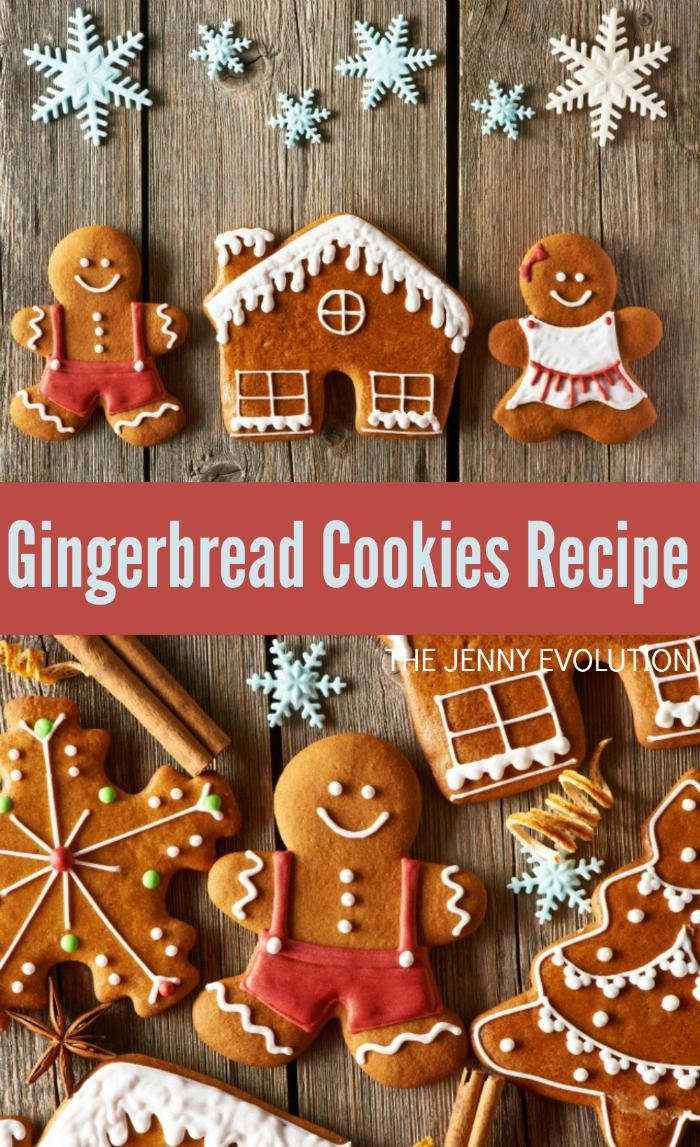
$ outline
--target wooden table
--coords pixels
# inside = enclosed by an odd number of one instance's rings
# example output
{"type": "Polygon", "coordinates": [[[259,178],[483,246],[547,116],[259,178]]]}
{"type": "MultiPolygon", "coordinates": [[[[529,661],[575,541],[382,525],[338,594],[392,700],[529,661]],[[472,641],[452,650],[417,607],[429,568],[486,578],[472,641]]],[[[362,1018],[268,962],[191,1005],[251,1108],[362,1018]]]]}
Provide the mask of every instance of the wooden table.
{"type": "MultiPolygon", "coordinates": [[[[564,32],[591,41],[604,6],[592,0],[405,1],[417,44],[439,50],[442,61],[421,79],[427,98],[414,110],[390,98],[373,114],[361,112],[359,82],[336,75],[334,61],[356,50],[351,21],[358,16],[383,27],[400,7],[385,0],[251,0],[235,9],[211,0],[106,0],[96,8],[107,37],[140,26],[149,40],[139,67],[156,100],[148,116],[114,111],[109,144],[97,150],[83,142],[74,117],[46,127],[30,123],[30,104],[45,84],[23,62],[21,49],[37,41],[65,45],[69,4],[0,0],[3,115],[0,160],[3,221],[0,276],[4,397],[37,379],[37,364],[8,338],[7,320],[19,306],[49,300],[45,263],[60,236],[88,222],[106,222],[128,230],[145,251],[144,297],[182,304],[193,316],[193,336],[184,351],[163,362],[163,376],[189,407],[189,424],[181,438],[149,454],[119,444],[99,416],[76,443],[47,445],[24,438],[3,418],[0,476],[3,480],[102,481],[413,480],[694,480],[700,475],[696,438],[700,398],[693,371],[700,358],[700,325],[695,314],[700,274],[698,10],[695,0],[626,0],[632,43],[657,38],[674,46],[670,64],[652,78],[669,105],[669,120],[625,119],[618,142],[601,152],[592,141],[585,111],[559,117],[544,111],[547,93],[565,74],[548,53],[547,38],[564,32]],[[333,380],[323,434],[292,446],[228,441],[219,412],[217,348],[198,303],[215,278],[213,238],[223,228],[263,224],[282,236],[329,211],[355,210],[388,229],[462,289],[478,316],[447,434],[437,442],[377,443],[354,434],[350,383],[333,380]],[[515,272],[523,250],[538,237],[559,229],[579,230],[603,240],[618,266],[621,304],[645,303],[663,314],[668,336],[638,373],[660,409],[658,425],[629,446],[607,449],[580,437],[530,448],[511,441],[490,420],[490,411],[514,376],[485,356],[485,335],[493,320],[522,313],[515,272]],[[216,25],[227,15],[243,18],[241,31],[257,41],[245,78],[209,85],[204,67],[188,60],[200,20],[216,25]],[[324,145],[286,151],[279,134],[266,127],[278,90],[297,92],[309,85],[334,112],[324,145]],[[480,136],[480,117],[469,108],[493,77],[507,84],[522,80],[538,113],[518,142],[480,136]]],[[[533,803],[528,795],[456,812],[438,795],[416,745],[400,687],[382,670],[382,654],[373,638],[334,639],[329,666],[352,682],[349,693],[328,703],[328,732],[361,728],[389,737],[407,751],[424,780],[425,812],[416,856],[467,864],[488,885],[492,908],[479,937],[435,957],[437,973],[448,1004],[468,1016],[528,985],[527,966],[535,950],[576,923],[569,912],[540,929],[529,904],[504,890],[517,859],[503,821],[508,810],[533,803]]],[[[272,1074],[229,1065],[196,1040],[187,1003],[156,1022],[140,1022],[125,1004],[103,1023],[113,1048],[161,1056],[219,1076],[348,1134],[361,1147],[407,1147],[428,1132],[441,1141],[457,1080],[415,1093],[392,1093],[368,1082],[330,1030],[296,1066],[272,1074]]],[[[314,735],[297,720],[270,736],[263,701],[245,690],[245,675],[265,662],[263,639],[152,639],[150,646],[236,739],[221,767],[238,792],[247,822],[237,847],[272,847],[271,789],[284,762],[314,735]]],[[[608,676],[581,683],[590,736],[616,735],[608,766],[618,800],[599,831],[594,851],[612,868],[638,851],[638,826],[673,780],[698,757],[692,750],[651,755],[637,747],[622,690],[608,676]]],[[[506,1090],[493,1144],[594,1147],[599,1141],[593,1115],[506,1090]]],[[[81,703],[85,720],[112,729],[114,775],[124,785],[140,786],[163,757],[156,744],[94,684],[79,681],[64,688],[81,703]]],[[[204,939],[196,956],[206,980],[244,967],[252,942],[208,905],[202,880],[184,876],[175,887],[174,908],[199,924],[204,939]]],[[[47,1118],[57,1099],[56,1079],[47,1076],[28,1095],[22,1077],[38,1046],[18,1029],[4,1036],[2,1110],[47,1118]]],[[[73,1012],[92,1000],[87,975],[62,976],[73,1012]]],[[[2,677],[4,696],[25,687],[2,677]]]]}

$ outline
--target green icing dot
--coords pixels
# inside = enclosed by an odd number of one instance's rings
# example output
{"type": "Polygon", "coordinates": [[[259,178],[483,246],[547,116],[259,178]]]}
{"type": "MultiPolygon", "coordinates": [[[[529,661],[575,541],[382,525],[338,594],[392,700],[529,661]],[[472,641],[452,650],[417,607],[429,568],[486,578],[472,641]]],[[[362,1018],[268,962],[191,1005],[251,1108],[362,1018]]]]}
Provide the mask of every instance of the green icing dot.
{"type": "Polygon", "coordinates": [[[216,794],[211,794],[206,797],[204,802],[206,807],[214,811],[220,810],[222,804],[222,800],[220,796],[216,794]]]}
{"type": "Polygon", "coordinates": [[[117,799],[117,792],[112,786],[106,786],[99,790],[99,798],[102,803],[107,804],[113,804],[117,799]]]}
{"type": "Polygon", "coordinates": [[[161,875],[155,870],[147,870],[142,877],[142,883],[147,889],[154,890],[161,884],[161,875]]]}
{"type": "Polygon", "coordinates": [[[61,939],[60,944],[62,949],[67,953],[72,953],[76,952],[80,945],[80,940],[75,934],[67,933],[61,939]]]}
{"type": "Polygon", "coordinates": [[[33,730],[37,737],[44,739],[50,735],[54,726],[54,722],[48,718],[41,718],[36,721],[33,730]]]}
{"type": "Polygon", "coordinates": [[[8,796],[4,795],[0,797],[0,813],[7,813],[11,811],[13,807],[13,800],[8,796]]]}

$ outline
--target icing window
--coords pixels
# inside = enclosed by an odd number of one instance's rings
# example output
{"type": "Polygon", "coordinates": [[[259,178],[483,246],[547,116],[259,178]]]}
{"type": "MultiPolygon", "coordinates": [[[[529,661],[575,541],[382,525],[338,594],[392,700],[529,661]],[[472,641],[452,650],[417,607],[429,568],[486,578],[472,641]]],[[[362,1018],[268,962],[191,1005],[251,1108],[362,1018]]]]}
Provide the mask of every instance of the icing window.
{"type": "Polygon", "coordinates": [[[655,724],[659,729],[670,730],[667,734],[651,735],[647,738],[650,742],[691,735],[700,721],[700,636],[641,646],[646,660],[646,668],[654,693],[656,703],[655,724]],[[677,721],[681,726],[679,731],[677,721]]]}
{"type": "Polygon", "coordinates": [[[342,290],[334,290],[326,293],[320,301],[317,312],[320,321],[324,328],[335,334],[345,336],[357,333],[364,323],[366,315],[366,310],[364,301],[360,295],[352,291],[342,290]]]}
{"type": "Polygon", "coordinates": [[[413,427],[438,433],[441,428],[434,412],[435,380],[433,374],[402,374],[370,372],[372,392],[372,409],[368,420],[371,428],[381,427],[386,430],[406,430],[413,427]]]}
{"type": "Polygon", "coordinates": [[[236,371],[235,413],[231,420],[230,428],[235,434],[249,429],[260,433],[278,430],[292,430],[298,433],[307,433],[312,420],[309,407],[308,380],[308,370],[277,370],[261,371],[236,371]]]}

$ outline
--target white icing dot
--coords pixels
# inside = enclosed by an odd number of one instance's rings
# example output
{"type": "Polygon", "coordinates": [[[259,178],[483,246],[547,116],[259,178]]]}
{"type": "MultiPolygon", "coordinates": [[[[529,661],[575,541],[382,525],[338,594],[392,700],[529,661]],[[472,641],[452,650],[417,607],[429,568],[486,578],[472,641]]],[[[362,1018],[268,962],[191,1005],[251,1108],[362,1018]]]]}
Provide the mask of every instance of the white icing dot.
{"type": "Polygon", "coordinates": [[[184,794],[182,789],[176,787],[171,790],[170,795],[173,800],[178,801],[183,798],[184,794]]]}
{"type": "Polygon", "coordinates": [[[107,258],[103,258],[101,261],[101,267],[105,269],[109,268],[112,264],[110,260],[107,258]]]}
{"type": "Polygon", "coordinates": [[[399,954],[399,963],[402,968],[408,968],[413,966],[415,959],[413,952],[409,950],[405,950],[399,954]]]}
{"type": "Polygon", "coordinates": [[[328,785],[328,791],[331,796],[338,796],[342,795],[343,791],[343,787],[341,783],[337,781],[331,781],[328,785]]]}
{"type": "Polygon", "coordinates": [[[102,321],[103,317],[102,313],[98,312],[94,312],[92,316],[93,321],[98,323],[102,321]]]}
{"type": "Polygon", "coordinates": [[[201,846],[203,842],[202,836],[198,834],[193,834],[189,839],[189,843],[191,847],[196,848],[201,846]]]}
{"type": "Polygon", "coordinates": [[[270,937],[266,944],[266,950],[269,954],[274,955],[279,954],[282,948],[282,940],[278,937],[270,937]]]}
{"type": "Polygon", "coordinates": [[[96,327],[94,332],[96,337],[100,338],[104,336],[106,332],[104,328],[103,328],[99,326],[97,327],[96,327]]]}
{"type": "Polygon", "coordinates": [[[76,766],[71,766],[68,770],[69,776],[74,779],[80,775],[80,769],[76,766]]]}
{"type": "Polygon", "coordinates": [[[352,923],[346,919],[342,919],[338,922],[337,927],[338,931],[343,934],[347,934],[352,931],[352,923]]]}
{"type": "Polygon", "coordinates": [[[587,1081],[589,1077],[588,1071],[584,1068],[578,1068],[573,1072],[573,1077],[576,1082],[582,1083],[587,1081]]]}
{"type": "Polygon", "coordinates": [[[341,895],[340,900],[342,906],[347,907],[351,907],[355,904],[356,898],[354,894],[350,892],[346,892],[341,895]]]}
{"type": "Polygon", "coordinates": [[[117,973],[111,973],[108,978],[109,985],[116,986],[121,983],[121,976],[117,973]]]}
{"type": "Polygon", "coordinates": [[[596,1028],[603,1028],[609,1023],[609,1014],[601,1010],[593,1014],[592,1021],[596,1028]]]}
{"type": "Polygon", "coordinates": [[[695,811],[697,804],[695,800],[691,798],[685,798],[682,803],[682,809],[685,811],[695,811]]]}
{"type": "Polygon", "coordinates": [[[630,923],[637,924],[642,923],[646,915],[644,911],[640,909],[633,909],[628,912],[627,918],[630,923]]]}
{"type": "Polygon", "coordinates": [[[72,744],[69,744],[64,747],[64,754],[69,757],[75,757],[78,751],[76,746],[72,744]]]}
{"type": "Polygon", "coordinates": [[[339,875],[340,881],[345,884],[349,884],[355,879],[355,875],[353,871],[346,868],[342,869],[339,875]]]}
{"type": "Polygon", "coordinates": [[[54,358],[50,362],[50,366],[51,370],[56,372],[61,370],[61,364],[60,360],[54,358]]]}
{"type": "Polygon", "coordinates": [[[162,802],[160,797],[156,796],[152,796],[148,798],[148,803],[151,808],[156,809],[160,807],[162,802]]]}
{"type": "Polygon", "coordinates": [[[136,372],[140,373],[145,370],[145,363],[141,360],[136,360],[134,364],[134,368],[136,372]]]}
{"type": "Polygon", "coordinates": [[[660,1100],[655,1096],[650,1096],[644,1099],[644,1105],[647,1110],[656,1110],[659,1106],[660,1100]]]}
{"type": "Polygon", "coordinates": [[[36,971],[36,967],[32,962],[27,962],[23,964],[21,969],[23,974],[27,976],[32,976],[36,971]]]}
{"type": "Polygon", "coordinates": [[[163,931],[160,927],[155,927],[151,929],[150,934],[152,939],[156,941],[162,939],[163,935],[163,931]]]}
{"type": "Polygon", "coordinates": [[[22,780],[23,774],[21,770],[17,769],[13,769],[10,774],[11,780],[18,782],[22,780]]]}
{"type": "Polygon", "coordinates": [[[179,948],[175,945],[168,945],[165,949],[165,953],[167,956],[172,958],[178,955],[179,948]]]}
{"type": "Polygon", "coordinates": [[[584,274],[580,272],[577,272],[574,277],[577,282],[583,282],[585,278],[584,274]]]}
{"type": "Polygon", "coordinates": [[[98,343],[94,347],[94,352],[98,354],[102,354],[106,351],[104,345],[98,343]]]}
{"type": "Polygon", "coordinates": [[[180,848],[176,846],[169,846],[167,849],[167,854],[169,857],[174,859],[180,855],[180,848]]]}
{"type": "Polygon", "coordinates": [[[669,901],[669,909],[674,913],[679,913],[685,910],[685,902],[681,896],[672,896],[669,901]]]}
{"type": "Polygon", "coordinates": [[[602,962],[609,962],[613,957],[613,950],[608,947],[601,947],[597,952],[597,959],[602,962]]]}
{"type": "Polygon", "coordinates": [[[511,1038],[505,1038],[500,1041],[499,1047],[501,1051],[507,1054],[512,1052],[515,1048],[515,1041],[511,1038]]]}
{"type": "Polygon", "coordinates": [[[557,272],[555,277],[558,282],[565,282],[568,276],[563,272],[559,271],[561,272],[557,272]]]}
{"type": "Polygon", "coordinates": [[[21,755],[20,750],[14,748],[9,750],[8,756],[11,761],[15,761],[19,759],[21,755]]]}
{"type": "Polygon", "coordinates": [[[84,269],[88,268],[90,265],[90,260],[86,257],[82,257],[80,260],[80,266],[84,269]]]}
{"type": "Polygon", "coordinates": [[[109,961],[108,957],[104,954],[98,954],[95,959],[95,963],[97,967],[103,968],[109,966],[109,961]]]}
{"type": "Polygon", "coordinates": [[[375,788],[371,785],[364,785],[361,790],[361,794],[363,798],[368,800],[374,798],[376,794],[375,788]]]}
{"type": "Polygon", "coordinates": [[[681,855],[681,860],[686,863],[693,863],[697,858],[697,853],[695,849],[691,847],[687,847],[682,850],[681,855]]]}
{"type": "Polygon", "coordinates": [[[24,990],[24,986],[23,982],[19,981],[14,981],[11,986],[12,992],[17,995],[21,994],[24,990]]]}
{"type": "Polygon", "coordinates": [[[680,1006],[680,1000],[678,996],[670,994],[662,998],[662,1008],[667,1012],[676,1012],[680,1006]]]}
{"type": "Polygon", "coordinates": [[[695,909],[692,913],[690,918],[692,923],[696,925],[700,924],[700,910],[695,909]]]}

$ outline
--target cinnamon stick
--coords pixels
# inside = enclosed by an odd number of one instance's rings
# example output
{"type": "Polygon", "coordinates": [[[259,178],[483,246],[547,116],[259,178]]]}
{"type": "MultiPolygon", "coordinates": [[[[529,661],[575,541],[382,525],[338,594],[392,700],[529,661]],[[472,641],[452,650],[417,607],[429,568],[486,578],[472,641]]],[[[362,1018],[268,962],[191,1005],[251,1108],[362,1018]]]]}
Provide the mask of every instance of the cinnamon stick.
{"type": "Polygon", "coordinates": [[[200,775],[230,742],[228,738],[165,669],[135,638],[71,635],[55,635],[57,640],[81,663],[88,673],[122,703],[127,710],[156,738],[170,756],[193,776],[200,775]]]}
{"type": "Polygon", "coordinates": [[[444,1147],[485,1147],[504,1084],[503,1078],[467,1068],[463,1074],[457,1094],[445,1141],[444,1147]]]}

